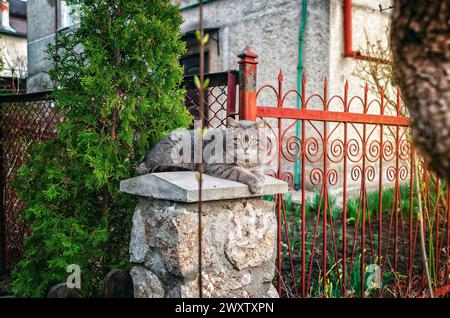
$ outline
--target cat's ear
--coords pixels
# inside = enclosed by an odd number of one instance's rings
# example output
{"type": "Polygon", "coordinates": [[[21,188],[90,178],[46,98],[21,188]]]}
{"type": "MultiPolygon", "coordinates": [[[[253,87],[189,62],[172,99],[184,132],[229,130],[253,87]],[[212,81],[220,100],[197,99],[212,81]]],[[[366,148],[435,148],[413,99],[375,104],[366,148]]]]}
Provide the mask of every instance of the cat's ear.
{"type": "Polygon", "coordinates": [[[263,119],[259,120],[256,124],[256,128],[258,129],[262,129],[266,127],[266,121],[263,119]]]}
{"type": "Polygon", "coordinates": [[[239,126],[239,122],[233,118],[232,117],[228,117],[227,122],[227,127],[234,128],[238,128],[239,126]]]}

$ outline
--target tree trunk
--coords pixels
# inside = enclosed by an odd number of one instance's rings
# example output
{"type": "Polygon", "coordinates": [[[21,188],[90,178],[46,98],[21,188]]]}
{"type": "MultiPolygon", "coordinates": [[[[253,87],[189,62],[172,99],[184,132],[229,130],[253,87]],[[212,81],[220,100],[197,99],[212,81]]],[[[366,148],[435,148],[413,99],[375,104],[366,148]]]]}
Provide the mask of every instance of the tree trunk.
{"type": "Polygon", "coordinates": [[[450,44],[450,0],[434,1],[436,0],[422,1],[395,0],[394,9],[391,27],[391,42],[398,81],[402,92],[404,101],[410,114],[414,144],[424,157],[430,168],[434,169],[440,176],[450,180],[450,44]]]}

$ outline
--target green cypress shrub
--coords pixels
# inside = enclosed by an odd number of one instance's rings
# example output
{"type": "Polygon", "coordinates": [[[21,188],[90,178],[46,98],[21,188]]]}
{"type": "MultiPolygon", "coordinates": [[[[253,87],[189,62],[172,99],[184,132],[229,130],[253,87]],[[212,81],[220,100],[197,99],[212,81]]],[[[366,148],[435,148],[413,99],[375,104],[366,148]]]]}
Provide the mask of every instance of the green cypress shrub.
{"type": "Polygon", "coordinates": [[[80,26],[73,31],[58,34],[56,44],[49,47],[48,52],[55,66],[49,73],[54,83],[55,108],[64,116],[55,139],[32,147],[29,158],[19,171],[15,183],[16,190],[26,206],[24,216],[31,229],[31,236],[25,238],[25,257],[13,272],[13,291],[17,296],[34,297],[44,296],[52,285],[66,281],[68,264],[78,264],[81,269],[81,291],[83,296],[100,296],[101,282],[108,271],[117,267],[128,268],[128,248],[132,214],[135,202],[131,196],[119,192],[119,181],[132,176],[147,149],[167,132],[178,127],[187,127],[192,120],[183,105],[182,70],[178,60],[184,51],[184,45],[180,38],[179,29],[182,20],[177,7],[167,0],[66,0],[79,9],[80,26]]]}

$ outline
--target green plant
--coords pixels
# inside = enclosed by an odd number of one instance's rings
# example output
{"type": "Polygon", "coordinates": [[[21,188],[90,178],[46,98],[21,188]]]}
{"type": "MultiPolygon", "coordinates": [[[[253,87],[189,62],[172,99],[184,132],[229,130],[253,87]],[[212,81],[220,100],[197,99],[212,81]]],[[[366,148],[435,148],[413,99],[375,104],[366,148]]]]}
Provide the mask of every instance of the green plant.
{"type": "Polygon", "coordinates": [[[268,201],[274,201],[274,195],[263,195],[262,198],[263,200],[268,201]]]}
{"type": "MultiPolygon", "coordinates": [[[[305,210],[307,215],[316,214],[320,207],[320,214],[323,215],[324,205],[324,198],[320,193],[316,193],[311,199],[311,197],[307,199],[305,210]]],[[[337,201],[335,195],[328,194],[327,214],[332,217],[333,221],[337,219],[341,213],[341,208],[337,205],[337,201]]]]}
{"type": "Polygon", "coordinates": [[[347,217],[346,221],[349,223],[355,223],[358,215],[359,203],[359,199],[357,198],[349,198],[347,202],[347,213],[346,217],[347,217]]]}
{"type": "MultiPolygon", "coordinates": [[[[328,262],[327,281],[325,293],[323,293],[323,278],[320,274],[318,281],[313,286],[311,290],[311,297],[319,297],[325,295],[328,297],[336,298],[343,297],[361,297],[361,274],[360,270],[361,262],[361,254],[358,254],[354,261],[353,266],[351,266],[350,260],[347,260],[346,271],[345,294],[342,293],[343,277],[342,264],[328,262]]],[[[383,289],[394,284],[395,274],[392,272],[387,271],[381,273],[381,286],[368,286],[369,280],[369,276],[373,274],[373,269],[369,268],[369,264],[365,264],[364,277],[364,288],[363,292],[365,296],[376,297],[378,292],[378,288],[383,289]]],[[[374,262],[377,263],[377,258],[374,262]]]]}
{"type": "Polygon", "coordinates": [[[68,264],[78,264],[81,268],[81,291],[83,296],[99,296],[102,278],[110,270],[117,267],[127,267],[129,235],[132,209],[135,203],[133,198],[119,192],[119,181],[132,176],[145,151],[164,134],[175,128],[188,126],[191,119],[183,105],[182,70],[178,62],[185,46],[180,38],[179,29],[182,20],[177,7],[164,0],[107,1],[99,0],[67,0],[68,4],[78,6],[80,14],[80,27],[72,33],[58,33],[56,45],[50,45],[48,52],[56,66],[49,73],[55,84],[54,96],[57,110],[64,115],[64,122],[58,126],[56,139],[34,146],[28,159],[19,171],[15,183],[15,187],[26,206],[24,214],[33,234],[25,240],[26,255],[13,272],[13,293],[20,296],[43,296],[52,285],[66,280],[68,264]]]}
{"type": "MultiPolygon", "coordinates": [[[[321,272],[317,276],[317,280],[312,281],[310,290],[311,296],[321,296],[326,295],[330,297],[361,297],[360,255],[356,257],[353,264],[347,259],[346,272],[346,295],[342,295],[342,260],[336,263],[339,256],[332,252],[327,257],[327,288],[323,293],[323,278],[321,272]]],[[[409,185],[404,184],[399,186],[397,195],[394,188],[385,188],[382,193],[382,211],[387,214],[392,212],[395,203],[404,218],[409,218],[410,210],[410,189],[409,185]]],[[[301,213],[301,206],[291,205],[289,196],[285,198],[286,204],[286,209],[292,209],[285,212],[290,226],[289,231],[289,237],[293,246],[301,244],[297,228],[296,219],[300,227],[301,213]]],[[[349,197],[347,201],[347,222],[354,224],[358,218],[358,225],[362,223],[361,210],[362,210],[360,197],[349,197]]],[[[380,194],[377,190],[366,193],[365,214],[367,218],[377,218],[379,214],[379,206],[380,194]]],[[[319,215],[322,214],[324,201],[319,192],[306,201],[306,215],[315,219],[320,206],[319,215]]],[[[336,205],[337,200],[334,196],[328,195],[328,212],[334,222],[342,215],[342,209],[336,205]]],[[[382,288],[387,290],[394,285],[394,279],[403,278],[400,274],[384,270],[382,280],[382,288]]],[[[427,222],[429,229],[429,256],[430,268],[434,271],[433,227],[433,217],[427,222]]],[[[435,206],[440,198],[435,188],[428,192],[430,206],[435,206]]],[[[416,186],[413,190],[413,218],[417,219],[417,199],[416,186]]],[[[306,255],[308,259],[311,254],[312,234],[306,236],[306,255]]],[[[364,292],[366,296],[376,296],[378,291],[370,286],[366,286],[364,292]]],[[[378,249],[378,234],[374,232],[373,237],[375,251],[378,249]]],[[[335,231],[340,239],[342,239],[342,227],[338,227],[335,231]]],[[[441,200],[447,185],[441,183],[440,187],[441,193],[441,200]]],[[[370,274],[366,267],[364,277],[365,281],[370,274]]],[[[321,233],[321,222],[317,231],[321,233]]]]}
{"type": "Polygon", "coordinates": [[[289,215],[292,210],[293,212],[293,199],[291,194],[287,194],[283,199],[284,199],[285,209],[286,210],[289,215]]]}
{"type": "MultiPolygon", "coordinates": [[[[397,207],[404,218],[405,217],[409,217],[410,209],[410,186],[406,184],[401,184],[399,188],[397,195],[395,193],[395,188],[385,188],[382,192],[382,208],[383,213],[390,213],[394,207],[395,202],[397,199],[397,207]]],[[[377,217],[379,214],[379,205],[380,195],[379,191],[371,191],[366,194],[366,200],[365,213],[366,219],[369,217],[377,217]]],[[[361,200],[360,197],[352,197],[347,200],[347,222],[352,223],[356,222],[359,212],[359,225],[363,219],[360,214],[362,210],[361,200]]],[[[413,218],[417,219],[417,192],[414,186],[412,204],[413,202],[413,218]]]]}
{"type": "Polygon", "coordinates": [[[286,221],[288,222],[287,231],[288,229],[287,237],[291,245],[292,250],[296,250],[301,248],[301,238],[299,234],[301,231],[302,218],[301,211],[301,206],[293,203],[292,195],[286,195],[284,199],[284,207],[283,212],[286,216],[286,221]]]}

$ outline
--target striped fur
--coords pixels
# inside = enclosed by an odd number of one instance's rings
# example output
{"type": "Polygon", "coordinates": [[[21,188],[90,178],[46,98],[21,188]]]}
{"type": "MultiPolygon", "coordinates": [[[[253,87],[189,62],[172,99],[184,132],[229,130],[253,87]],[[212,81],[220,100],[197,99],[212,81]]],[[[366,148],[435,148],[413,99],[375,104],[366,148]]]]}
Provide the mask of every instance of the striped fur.
{"type": "MultiPolygon", "coordinates": [[[[226,156],[231,159],[226,163],[212,163],[208,154],[205,154],[204,172],[209,175],[221,178],[240,182],[248,185],[250,191],[257,194],[261,193],[264,178],[263,171],[262,155],[266,153],[265,142],[259,139],[267,139],[263,129],[266,126],[264,121],[255,122],[245,121],[237,121],[230,119],[226,130],[222,128],[222,132],[226,132],[233,139],[225,138],[225,134],[222,134],[223,138],[222,143],[222,162],[226,161],[226,156]]],[[[137,172],[141,174],[154,172],[188,170],[194,171],[198,169],[198,164],[193,161],[195,150],[191,142],[189,155],[191,159],[186,162],[175,162],[171,155],[176,151],[175,147],[179,147],[182,136],[187,137],[192,141],[196,135],[195,130],[190,130],[184,132],[181,136],[172,132],[164,137],[150,150],[147,153],[142,164],[138,167],[137,172]]],[[[220,150],[220,144],[215,144],[216,140],[208,137],[218,132],[210,129],[205,136],[204,149],[217,147],[220,150]]]]}

